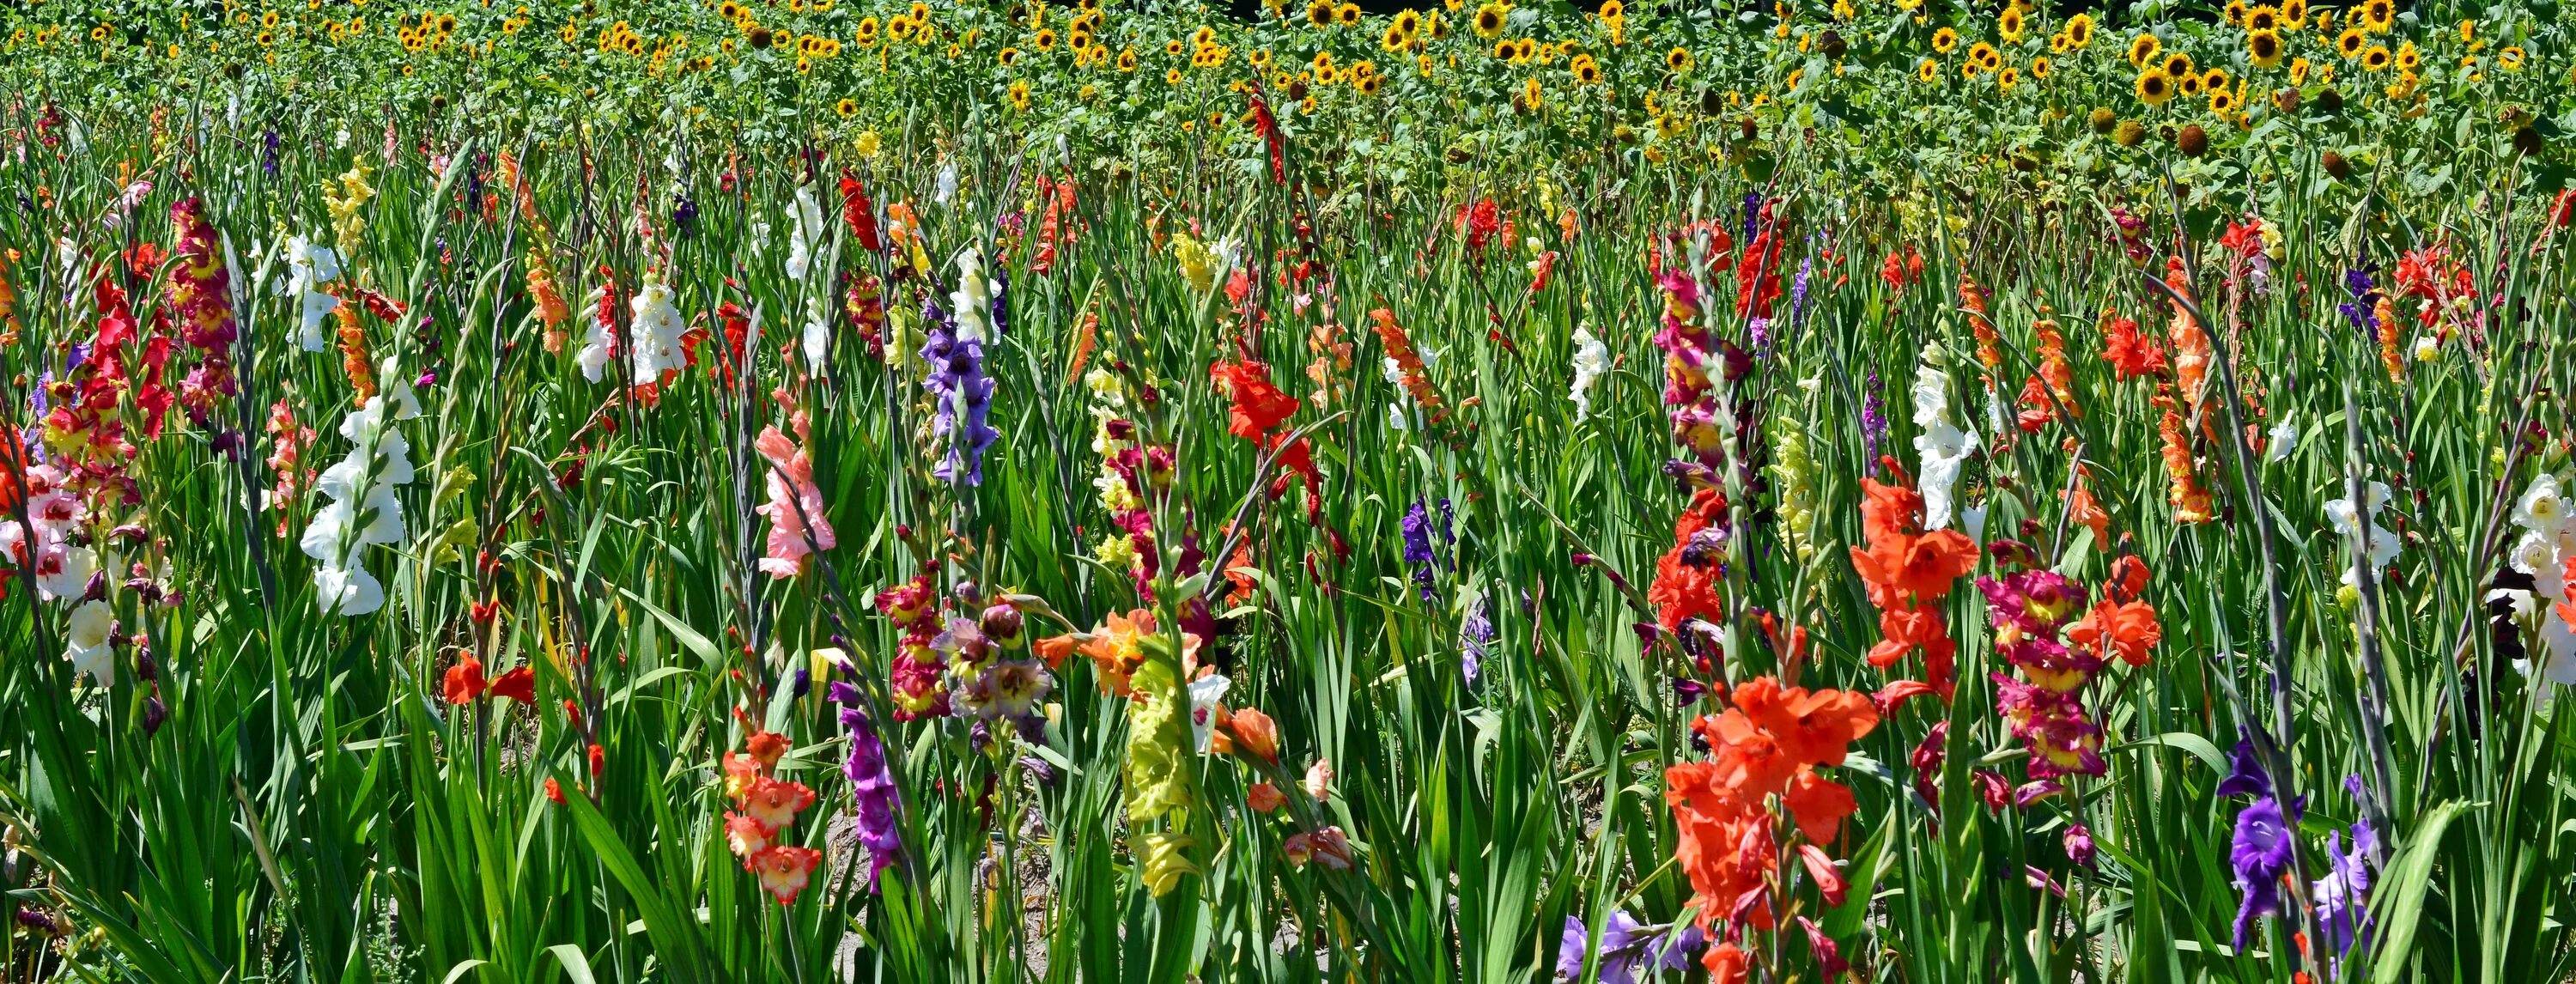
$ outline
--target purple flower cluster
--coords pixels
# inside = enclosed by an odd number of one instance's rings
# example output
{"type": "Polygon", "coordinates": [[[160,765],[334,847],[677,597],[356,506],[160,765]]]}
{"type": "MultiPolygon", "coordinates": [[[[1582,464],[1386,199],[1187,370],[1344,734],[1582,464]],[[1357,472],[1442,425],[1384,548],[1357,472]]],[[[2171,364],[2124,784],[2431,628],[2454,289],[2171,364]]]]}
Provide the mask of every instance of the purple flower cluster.
{"type": "Polygon", "coordinates": [[[2353,300],[2339,305],[2339,311],[2351,322],[2367,344],[2375,345],[2378,339],[2372,316],[2380,296],[2371,275],[2376,266],[2365,262],[2363,266],[2345,270],[2344,285],[2353,300]]]}
{"type": "Polygon", "coordinates": [[[995,381],[985,374],[982,341],[959,336],[954,319],[927,300],[922,314],[929,328],[922,356],[931,369],[923,387],[934,396],[936,407],[932,433],[948,437],[948,454],[934,469],[935,477],[953,484],[980,485],[983,454],[1000,435],[988,422],[995,381]]]}
{"type": "Polygon", "coordinates": [[[2243,949],[2253,920],[2282,913],[2281,880],[2293,861],[2295,848],[2291,832],[2303,805],[2293,801],[2285,814],[2270,777],[2257,758],[2250,740],[2241,739],[2233,751],[2231,775],[2214,790],[2219,796],[2244,795],[2253,799],[2237,816],[2229,856],[2236,884],[2243,895],[2233,929],[2234,946],[2243,949]]]}
{"type": "Polygon", "coordinates": [[[1889,429],[1883,396],[1883,383],[1878,373],[1873,369],[1866,376],[1866,393],[1862,410],[1861,422],[1865,446],[1864,470],[1874,472],[1879,456],[1879,447],[1888,435],[1889,429]]]}
{"type": "Polygon", "coordinates": [[[1461,624],[1461,668],[1464,681],[1469,688],[1473,688],[1480,677],[1481,665],[1488,653],[1495,631],[1488,615],[1486,599],[1480,595],[1471,604],[1461,624]]]}
{"type": "MultiPolygon", "coordinates": [[[[1686,970],[1693,954],[1706,945],[1706,936],[1694,925],[1667,941],[1662,928],[1642,925],[1622,910],[1612,911],[1599,938],[1597,984],[1632,984],[1641,969],[1651,976],[1657,972],[1686,970]]],[[[1556,970],[1559,977],[1571,980],[1581,973],[1586,955],[1593,941],[1585,924],[1578,917],[1568,916],[1563,931],[1556,970]]]]}
{"type": "Polygon", "coordinates": [[[858,838],[871,854],[870,885],[874,891],[878,875],[893,864],[902,846],[898,820],[898,794],[881,740],[860,704],[857,689],[847,682],[833,682],[827,691],[830,699],[843,705],[839,713],[842,724],[851,730],[851,748],[843,771],[853,784],[858,838]]]}

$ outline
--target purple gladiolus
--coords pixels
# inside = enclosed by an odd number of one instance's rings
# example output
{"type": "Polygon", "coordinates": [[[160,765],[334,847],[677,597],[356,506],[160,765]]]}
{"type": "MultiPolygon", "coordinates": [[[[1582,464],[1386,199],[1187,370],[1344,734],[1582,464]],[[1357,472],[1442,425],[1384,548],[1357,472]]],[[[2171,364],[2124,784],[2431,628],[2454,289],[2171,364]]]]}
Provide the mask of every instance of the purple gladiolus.
{"type": "Polygon", "coordinates": [[[922,385],[933,394],[936,407],[932,433],[949,438],[948,453],[934,469],[934,476],[953,484],[980,485],[982,456],[1000,434],[987,423],[995,381],[984,373],[984,350],[979,340],[959,337],[954,320],[926,300],[923,318],[930,328],[921,356],[932,369],[922,385]]]}
{"type": "Polygon", "coordinates": [[[2279,915],[2282,909],[2280,883],[2294,856],[2291,833],[2279,802],[2268,795],[2255,800],[2238,815],[2230,851],[2230,863],[2243,898],[2233,928],[2234,945],[2241,950],[2245,946],[2249,926],[2256,917],[2279,915]]]}
{"type": "Polygon", "coordinates": [[[1433,598],[1433,570],[1436,557],[1430,541],[1430,523],[1426,504],[1418,498],[1401,519],[1400,530],[1403,546],[1402,561],[1411,568],[1413,579],[1417,584],[1423,601],[1428,602],[1433,598]]]}
{"type": "MultiPolygon", "coordinates": [[[[2329,871],[2313,883],[2316,910],[2333,975],[2339,978],[2341,962],[2356,945],[2366,943],[2369,927],[2367,906],[2372,877],[2368,861],[2378,850],[2377,835],[2365,817],[2351,825],[2352,850],[2345,852],[2341,832],[2329,832],[2326,850],[2329,871]]],[[[2359,775],[2348,776],[2345,786],[2357,803],[2364,797],[2359,775]]]]}
{"type": "MultiPolygon", "coordinates": [[[[1697,927],[1690,927],[1667,943],[1660,928],[1641,925],[1624,911],[1615,910],[1609,915],[1598,943],[1599,962],[1596,980],[1601,984],[1633,984],[1638,971],[1685,970],[1692,955],[1704,944],[1704,936],[1697,927]]],[[[1581,919],[1569,915],[1560,942],[1557,975],[1570,979],[1581,973],[1586,954],[1593,941],[1581,919]]]]}
{"type": "Polygon", "coordinates": [[[1461,668],[1464,681],[1468,687],[1473,688],[1479,679],[1481,666],[1495,633],[1493,626],[1487,614],[1486,600],[1480,595],[1470,607],[1461,624],[1461,668]]]}
{"type": "Polygon", "coordinates": [[[856,688],[847,682],[833,682],[827,692],[830,699],[843,705],[839,717],[844,726],[850,729],[852,742],[844,773],[853,784],[858,840],[871,852],[870,887],[873,892],[878,875],[893,864],[902,846],[897,816],[898,795],[882,742],[863,709],[856,688]]]}

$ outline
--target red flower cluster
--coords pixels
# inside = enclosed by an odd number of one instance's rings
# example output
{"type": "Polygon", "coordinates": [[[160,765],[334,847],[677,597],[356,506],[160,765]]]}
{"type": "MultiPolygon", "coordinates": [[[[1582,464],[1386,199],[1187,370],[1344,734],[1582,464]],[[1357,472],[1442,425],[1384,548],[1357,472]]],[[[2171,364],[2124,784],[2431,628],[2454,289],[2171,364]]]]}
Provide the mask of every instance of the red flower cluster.
{"type": "Polygon", "coordinates": [[[1647,601],[1656,607],[1659,624],[1667,631],[1677,631],[1686,620],[1722,621],[1726,613],[1722,544],[1729,527],[1728,502],[1717,489],[1705,488],[1695,491],[1688,507],[1676,519],[1673,546],[1657,560],[1656,575],[1647,592],[1647,601]]]}
{"type": "MultiPolygon", "coordinates": [[[[1842,765],[1850,744],[1873,730],[1880,719],[1867,696],[1852,692],[1784,687],[1771,677],[1756,677],[1735,688],[1731,706],[1718,715],[1699,717],[1691,727],[1709,745],[1710,759],[1668,767],[1666,797],[1682,836],[1674,858],[1690,879],[1702,928],[1724,919],[1726,943],[1740,942],[1746,929],[1775,930],[1777,894],[1782,891],[1778,818],[1769,802],[1777,796],[1806,844],[1799,845],[1800,860],[1828,904],[1843,902],[1847,886],[1820,847],[1838,837],[1841,822],[1857,809],[1849,789],[1816,773],[1816,768],[1842,765]]],[[[1715,948],[1703,961],[1714,971],[1723,971],[1722,962],[1742,960],[1744,951],[1731,945],[1715,948]]]]}
{"type": "Polygon", "coordinates": [[[1936,603],[1947,595],[1956,580],[1974,568],[1980,552],[1974,542],[1956,530],[1921,531],[1923,501],[1920,493],[1904,485],[1889,485],[1864,477],[1862,507],[1866,547],[1850,548],[1854,569],[1867,585],[1872,604],[1880,609],[1883,639],[1866,656],[1873,665],[1886,670],[1918,648],[1925,652],[1926,682],[1947,701],[1954,685],[1955,642],[1950,639],[1936,603]]]}

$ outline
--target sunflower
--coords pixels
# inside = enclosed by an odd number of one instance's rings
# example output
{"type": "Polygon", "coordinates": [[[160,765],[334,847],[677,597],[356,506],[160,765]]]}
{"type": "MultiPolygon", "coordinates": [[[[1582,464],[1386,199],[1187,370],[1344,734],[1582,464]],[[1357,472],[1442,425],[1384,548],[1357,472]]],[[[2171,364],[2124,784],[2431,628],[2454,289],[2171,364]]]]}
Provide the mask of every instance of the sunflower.
{"type": "Polygon", "coordinates": [[[1504,26],[1508,8],[1499,3],[1486,3],[1475,10],[1472,22],[1475,33],[1480,37],[1490,39],[1499,35],[1504,26]]]}
{"type": "Polygon", "coordinates": [[[2033,79],[2046,79],[2051,73],[2053,69],[2053,64],[2049,58],[2043,56],[2035,58],[2031,62],[2029,71],[2033,79]]]}
{"type": "Polygon", "coordinates": [[[1007,67],[1014,65],[1021,55],[1020,49],[1013,47],[1005,47],[998,53],[997,57],[1000,65],[1007,67]]]}
{"type": "Polygon", "coordinates": [[[2213,67],[2202,74],[2202,83],[2204,87],[2212,90],[2225,88],[2231,81],[2230,75],[2222,68],[2213,67]]]}
{"type": "Polygon", "coordinates": [[[2304,58],[2295,58],[2291,60],[2288,76],[2292,86],[2303,86],[2311,68],[2311,63],[2304,58]]]}
{"type": "Polygon", "coordinates": [[[1194,30],[1190,37],[1190,44],[1192,48],[1203,48],[1216,42],[1216,31],[1211,27],[1203,25],[1194,30]]]}
{"type": "Polygon", "coordinates": [[[1395,24],[1390,24],[1382,34],[1379,43],[1382,50],[1391,52],[1403,50],[1411,40],[1411,36],[1402,31],[1395,24]]]}
{"type": "Polygon", "coordinates": [[[1934,59],[1926,57],[1920,60],[1915,73],[1918,81],[1923,84],[1930,84],[1936,82],[1938,78],[1938,64],[1934,59]]]}
{"type": "Polygon", "coordinates": [[[2412,41],[2406,41],[2401,44],[2395,56],[2397,66],[2403,71],[2410,72],[2416,71],[2422,62],[2422,57],[2419,50],[2412,41]]]}
{"type": "Polygon", "coordinates": [[[1068,47],[1079,53],[1084,52],[1093,47],[1095,43],[1095,37],[1089,29],[1077,24],[1075,28],[1069,31],[1066,39],[1068,47]]]}
{"type": "Polygon", "coordinates": [[[1603,76],[1595,58],[1589,54],[1577,54],[1572,60],[1569,67],[1578,85],[1588,86],[1599,83],[1603,76]]]}
{"type": "Polygon", "coordinates": [[[1117,69],[1123,73],[1133,72],[1138,66],[1138,57],[1132,48],[1122,49],[1117,59],[1117,69]]]}
{"type": "Polygon", "coordinates": [[[1421,29],[1421,14],[1416,10],[1408,8],[1397,13],[1391,21],[1391,27],[1409,38],[1421,29]]]}
{"type": "Polygon", "coordinates": [[[274,43],[275,37],[273,32],[266,30],[262,30],[256,35],[255,39],[256,43],[263,47],[271,46],[274,43]]]}
{"type": "Polygon", "coordinates": [[[1270,72],[1274,67],[1274,60],[1270,51],[1266,49],[1259,49],[1250,54],[1247,58],[1247,63],[1259,72],[1270,72]]]}
{"type": "Polygon", "coordinates": [[[1967,54],[1967,60],[1986,70],[1992,71],[2000,61],[1999,53],[1993,45],[1983,41],[1979,41],[1970,47],[1967,54]]]}
{"type": "Polygon", "coordinates": [[[2017,83],[2019,79],[2019,72],[2017,68],[2011,67],[2004,67],[1997,72],[1997,81],[2000,88],[2008,93],[2017,83]]]}
{"type": "Polygon", "coordinates": [[[2271,30],[2256,30],[2248,34],[2246,40],[2247,53],[2253,64],[2264,69],[2273,68],[2281,62],[2284,51],[2284,45],[2278,32],[2271,30]]]}
{"type": "Polygon", "coordinates": [[[1381,88],[1383,81],[1380,77],[1372,76],[1355,81],[1354,86],[1355,90],[1364,96],[1374,96],[1381,88]]]}
{"type": "Polygon", "coordinates": [[[1008,90],[1008,99],[1016,111],[1026,112],[1030,106],[1030,88],[1027,81],[1013,81],[1008,90]]]}
{"type": "Polygon", "coordinates": [[[2071,49],[2068,37],[2062,32],[2050,36],[2049,49],[2054,54],[2065,54],[2071,49]]]}
{"type": "Polygon", "coordinates": [[[1676,46],[1667,53],[1665,60],[1668,69],[1671,73],[1678,74],[1687,73],[1692,67],[1694,60],[1692,54],[1685,48],[1676,46]]]}
{"type": "Polygon", "coordinates": [[[2161,106],[2173,97],[2175,89],[2172,77],[2159,68],[2149,68],[2135,79],[2135,90],[2139,98],[2149,106],[2161,106]]]}
{"type": "Polygon", "coordinates": [[[2162,67],[2168,75],[2179,81],[2194,74],[2194,64],[2187,54],[2180,52],[2170,52],[2163,60],[2162,67]]]}
{"type": "Polygon", "coordinates": [[[1362,79],[1378,77],[1379,73],[1377,66],[1373,62],[1366,60],[1362,60],[1352,63],[1345,71],[1346,76],[1355,81],[1362,79]]]}
{"type": "Polygon", "coordinates": [[[2086,48],[2092,39],[2096,22],[2089,13],[2078,13],[2068,20],[2063,31],[2071,48],[2080,50],[2086,48]]]}
{"type": "Polygon", "coordinates": [[[2267,5],[2250,8],[2244,20],[2244,26],[2247,31],[2278,30],[2282,22],[2280,11],[2272,6],[2267,5]]]}
{"type": "Polygon", "coordinates": [[[2219,89],[2212,92],[2209,98],[2209,108],[2211,113],[2222,118],[2230,116],[2237,109],[2237,97],[2232,91],[2219,89]]]}
{"type": "Polygon", "coordinates": [[[1997,31],[2004,44],[2018,44],[2022,39],[2027,27],[2025,16],[2019,6],[2007,6],[1999,13],[1997,21],[1997,31]]]}
{"type": "Polygon", "coordinates": [[[2360,27],[2348,27],[2337,37],[2336,46],[2338,53],[2347,60],[2352,60],[2360,57],[2367,44],[2367,36],[2360,27]]]}
{"type": "Polygon", "coordinates": [[[1539,57],[1542,52],[1541,46],[1533,39],[1525,37],[1516,42],[1513,60],[1516,64],[1526,63],[1539,57]]]}
{"type": "Polygon", "coordinates": [[[2203,78],[2196,74],[2184,74],[2175,77],[2177,91],[2182,95],[2188,97],[2198,97],[2204,90],[2203,78]]]}
{"type": "Polygon", "coordinates": [[[1034,48],[1041,52],[1052,51],[1058,41],[1057,34],[1051,29],[1041,29],[1032,36],[1031,43],[1034,48]]]}
{"type": "Polygon", "coordinates": [[[1597,12],[1598,17],[1605,22],[1614,23],[1624,20],[1624,3],[1620,0],[1604,0],[1597,12]]]}
{"type": "Polygon", "coordinates": [[[2383,71],[2388,68],[2395,58],[2384,45],[2373,45],[2364,52],[2361,58],[2362,68],[2372,72],[2383,71]]]}
{"type": "Polygon", "coordinates": [[[859,108],[856,101],[852,98],[844,97],[837,101],[834,106],[835,113],[844,118],[855,116],[859,108]]]}
{"type": "Polygon", "coordinates": [[[1353,26],[1359,24],[1362,19],[1362,10],[1357,4],[1345,2],[1335,8],[1334,15],[1336,22],[1345,26],[1353,26]]]}
{"type": "Polygon", "coordinates": [[[1959,40],[1959,35],[1954,29],[1945,26],[1935,31],[1932,41],[1933,48],[1937,53],[1946,55],[1955,49],[1959,40]]]}
{"type": "Polygon", "coordinates": [[[2295,27],[2306,23],[2307,0],[2283,0],[2279,8],[2282,21],[2287,25],[2295,27]]]}
{"type": "Polygon", "coordinates": [[[2161,52],[2161,41],[2153,34],[2140,34],[2134,38],[2128,47],[2126,56],[2128,61],[2135,67],[2144,68],[2161,52]]]}
{"type": "Polygon", "coordinates": [[[1525,79],[1519,99],[1523,107],[1531,111],[1535,111],[1543,105],[1543,91],[1539,80],[1535,77],[1525,79]]]}
{"type": "Polygon", "coordinates": [[[1168,69],[1164,77],[1167,85],[1178,86],[1184,81],[1185,77],[1179,68],[1168,69]]]}
{"type": "Polygon", "coordinates": [[[2394,11],[2394,0],[2369,0],[2360,9],[2364,24],[2372,33],[2379,34],[2389,33],[2393,25],[2394,11]]]}
{"type": "Polygon", "coordinates": [[[2250,6],[2243,0],[2229,0],[2223,11],[2223,15],[2227,23],[2233,26],[2242,26],[2250,6]]]}
{"type": "Polygon", "coordinates": [[[2519,70],[2525,61],[2526,53],[2524,49],[2519,46],[2509,46],[2500,50],[2497,55],[2497,65],[2509,71],[2519,70]]]}

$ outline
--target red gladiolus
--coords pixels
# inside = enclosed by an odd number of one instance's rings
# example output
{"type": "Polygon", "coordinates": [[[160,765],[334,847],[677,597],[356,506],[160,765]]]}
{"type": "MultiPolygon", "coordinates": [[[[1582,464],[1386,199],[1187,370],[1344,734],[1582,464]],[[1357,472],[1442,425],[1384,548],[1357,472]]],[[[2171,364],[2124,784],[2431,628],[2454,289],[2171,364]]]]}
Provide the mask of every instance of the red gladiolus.
{"type": "Polygon", "coordinates": [[[845,170],[839,179],[838,188],[842,202],[844,219],[858,243],[870,253],[883,252],[883,246],[871,202],[858,178],[845,170]]]}
{"type": "Polygon", "coordinates": [[[486,688],[482,662],[468,655],[446,671],[443,678],[443,699],[451,705],[461,705],[469,703],[480,697],[486,688]]]}
{"type": "Polygon", "coordinates": [[[533,705],[535,701],[534,690],[534,675],[532,669],[525,665],[506,672],[493,680],[487,690],[488,696],[509,699],[522,704],[533,705]]]}

